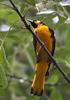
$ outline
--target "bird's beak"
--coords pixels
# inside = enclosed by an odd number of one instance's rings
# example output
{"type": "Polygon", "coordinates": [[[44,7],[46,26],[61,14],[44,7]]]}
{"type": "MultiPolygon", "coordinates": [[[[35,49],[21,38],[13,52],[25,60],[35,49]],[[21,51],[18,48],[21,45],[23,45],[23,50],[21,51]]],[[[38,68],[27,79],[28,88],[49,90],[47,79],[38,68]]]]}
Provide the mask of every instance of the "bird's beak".
{"type": "Polygon", "coordinates": [[[30,19],[27,19],[28,23],[29,21],[30,23],[31,24],[33,28],[37,28],[37,24],[35,23],[36,22],[30,19]]]}
{"type": "Polygon", "coordinates": [[[33,23],[33,20],[29,19],[27,19],[28,22],[33,23]]]}

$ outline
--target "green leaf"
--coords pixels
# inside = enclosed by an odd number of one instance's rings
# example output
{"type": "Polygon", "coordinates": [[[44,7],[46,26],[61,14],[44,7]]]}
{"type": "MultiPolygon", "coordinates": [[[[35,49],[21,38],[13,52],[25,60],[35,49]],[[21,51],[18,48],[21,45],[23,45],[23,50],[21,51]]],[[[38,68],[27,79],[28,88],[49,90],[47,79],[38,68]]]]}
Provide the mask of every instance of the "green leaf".
{"type": "Polygon", "coordinates": [[[51,95],[51,100],[63,100],[62,97],[61,93],[56,89],[54,89],[51,95]]]}
{"type": "Polygon", "coordinates": [[[59,87],[62,91],[68,94],[70,94],[70,84],[65,84],[65,83],[59,87]]]}
{"type": "Polygon", "coordinates": [[[59,78],[59,77],[58,73],[54,72],[49,78],[47,82],[49,83],[53,83],[54,84],[58,82],[59,78]]]}
{"type": "Polygon", "coordinates": [[[5,51],[3,47],[0,47],[0,63],[3,67],[6,73],[10,72],[10,70],[8,62],[6,58],[5,51]]]}
{"type": "Polygon", "coordinates": [[[5,71],[3,66],[0,64],[0,88],[6,88],[8,84],[8,83],[5,71]]]}
{"type": "Polygon", "coordinates": [[[0,47],[0,87],[2,88],[6,88],[6,87],[8,83],[7,76],[6,78],[6,73],[9,72],[8,61],[7,63],[5,52],[3,47],[0,47]]]}

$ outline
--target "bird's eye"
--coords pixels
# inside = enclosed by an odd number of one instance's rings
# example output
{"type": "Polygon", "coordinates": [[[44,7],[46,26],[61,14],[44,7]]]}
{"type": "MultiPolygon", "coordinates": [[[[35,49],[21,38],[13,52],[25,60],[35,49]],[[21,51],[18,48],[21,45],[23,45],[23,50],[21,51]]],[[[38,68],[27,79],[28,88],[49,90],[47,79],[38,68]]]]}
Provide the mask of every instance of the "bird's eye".
{"type": "Polygon", "coordinates": [[[41,24],[45,25],[46,24],[40,21],[40,25],[41,24]]]}
{"type": "Polygon", "coordinates": [[[34,22],[32,23],[31,23],[34,28],[37,28],[38,25],[34,22]]]}

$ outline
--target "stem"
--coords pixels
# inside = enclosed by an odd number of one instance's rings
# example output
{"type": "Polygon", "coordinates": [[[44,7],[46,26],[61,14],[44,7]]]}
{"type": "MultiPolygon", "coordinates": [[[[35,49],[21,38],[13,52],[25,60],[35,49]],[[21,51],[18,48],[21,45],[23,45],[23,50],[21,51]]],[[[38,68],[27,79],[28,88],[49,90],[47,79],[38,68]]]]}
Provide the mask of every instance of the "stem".
{"type": "MultiPolygon", "coordinates": [[[[8,77],[11,79],[20,80],[21,79],[30,83],[32,83],[32,80],[30,80],[26,79],[26,80],[21,77],[15,75],[7,74],[7,78],[8,77]]],[[[51,87],[56,86],[60,86],[66,84],[64,83],[46,83],[44,84],[50,87],[51,85],[51,87]]]]}

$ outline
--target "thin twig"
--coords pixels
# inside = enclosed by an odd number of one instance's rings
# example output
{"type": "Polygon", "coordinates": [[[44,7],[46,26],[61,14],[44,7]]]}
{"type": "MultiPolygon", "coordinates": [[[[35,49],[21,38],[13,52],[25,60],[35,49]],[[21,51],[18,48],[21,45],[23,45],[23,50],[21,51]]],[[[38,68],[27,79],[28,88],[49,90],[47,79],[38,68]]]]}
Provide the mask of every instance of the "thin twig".
{"type": "MultiPolygon", "coordinates": [[[[9,79],[21,80],[21,79],[24,80],[25,83],[26,81],[30,83],[32,83],[32,80],[30,80],[26,79],[26,80],[21,77],[14,75],[7,74],[7,77],[11,78],[9,79]]],[[[50,87],[51,85],[51,87],[56,86],[60,86],[67,83],[46,83],[44,84],[50,87]]]]}
{"type": "Polygon", "coordinates": [[[63,70],[52,56],[48,50],[45,46],[44,44],[34,32],[30,26],[31,25],[28,25],[25,19],[25,15],[24,18],[22,15],[15,5],[12,1],[13,0],[9,0],[12,5],[14,9],[17,13],[21,19],[23,23],[24,23],[26,27],[32,34],[38,42],[42,47],[46,53],[47,53],[50,60],[56,67],[61,73],[66,81],[70,84],[70,78],[68,76],[63,70]]]}
{"type": "Polygon", "coordinates": [[[6,4],[0,2],[0,5],[3,5],[9,8],[13,9],[10,5],[6,4]]]}

